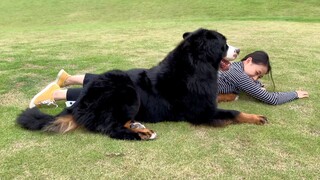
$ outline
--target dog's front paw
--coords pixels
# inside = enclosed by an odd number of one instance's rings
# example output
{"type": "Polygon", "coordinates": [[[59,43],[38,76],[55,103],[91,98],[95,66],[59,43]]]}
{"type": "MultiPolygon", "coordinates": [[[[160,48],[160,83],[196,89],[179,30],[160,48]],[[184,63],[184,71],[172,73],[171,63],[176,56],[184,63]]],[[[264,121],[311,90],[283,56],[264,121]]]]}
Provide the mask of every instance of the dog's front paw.
{"type": "Polygon", "coordinates": [[[241,123],[250,123],[254,124],[261,125],[268,123],[268,121],[266,117],[262,115],[251,114],[243,113],[241,112],[236,118],[237,121],[241,123]]]}
{"type": "Polygon", "coordinates": [[[257,123],[255,124],[262,125],[268,123],[268,121],[266,117],[262,115],[255,115],[257,120],[257,123]]]}

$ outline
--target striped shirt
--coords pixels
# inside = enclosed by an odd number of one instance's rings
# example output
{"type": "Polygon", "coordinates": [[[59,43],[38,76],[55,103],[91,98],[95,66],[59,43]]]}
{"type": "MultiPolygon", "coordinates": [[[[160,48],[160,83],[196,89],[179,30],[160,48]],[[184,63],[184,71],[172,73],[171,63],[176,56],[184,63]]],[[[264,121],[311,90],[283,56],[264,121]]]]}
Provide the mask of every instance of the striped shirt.
{"type": "Polygon", "coordinates": [[[297,92],[269,92],[262,89],[262,85],[259,81],[255,81],[251,78],[244,72],[243,62],[239,62],[235,62],[230,65],[230,69],[227,71],[219,71],[218,86],[218,94],[224,94],[231,93],[238,94],[242,91],[255,98],[261,101],[272,105],[276,105],[285,103],[293,100],[298,98],[297,92]]]}

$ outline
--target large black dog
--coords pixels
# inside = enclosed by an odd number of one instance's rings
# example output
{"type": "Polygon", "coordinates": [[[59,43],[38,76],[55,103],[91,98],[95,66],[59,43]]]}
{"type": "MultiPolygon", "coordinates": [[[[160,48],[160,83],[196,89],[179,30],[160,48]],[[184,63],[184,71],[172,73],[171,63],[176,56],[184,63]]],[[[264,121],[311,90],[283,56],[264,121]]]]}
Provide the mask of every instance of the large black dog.
{"type": "Polygon", "coordinates": [[[164,121],[186,121],[196,125],[221,126],[236,123],[246,123],[263,124],[267,122],[264,116],[252,114],[248,114],[233,110],[226,110],[218,109],[216,101],[217,91],[217,72],[220,67],[226,67],[229,63],[225,59],[229,47],[226,42],[226,38],[221,34],[215,31],[203,29],[200,29],[183,35],[184,40],[172,51],[156,66],[150,69],[134,69],[126,71],[113,70],[100,75],[86,86],[76,103],[71,107],[66,109],[58,115],[53,116],[40,112],[37,108],[27,109],[17,118],[17,123],[23,127],[30,130],[43,130],[63,133],[74,129],[79,126],[87,129],[91,131],[106,134],[113,138],[135,140],[154,138],[154,132],[146,128],[138,128],[134,127],[134,120],[154,123],[164,121]]]}

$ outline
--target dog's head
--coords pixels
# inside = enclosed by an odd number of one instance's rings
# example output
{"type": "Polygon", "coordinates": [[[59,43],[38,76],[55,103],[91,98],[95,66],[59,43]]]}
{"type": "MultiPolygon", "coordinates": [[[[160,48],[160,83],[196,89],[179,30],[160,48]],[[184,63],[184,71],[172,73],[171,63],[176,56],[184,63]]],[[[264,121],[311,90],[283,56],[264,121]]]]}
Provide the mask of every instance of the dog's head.
{"type": "Polygon", "coordinates": [[[220,67],[221,70],[229,70],[230,61],[236,59],[239,54],[240,49],[234,47],[227,44],[227,41],[224,35],[216,31],[212,30],[202,29],[202,28],[192,32],[187,32],[183,34],[184,41],[181,43],[183,48],[191,54],[193,61],[198,62],[205,62],[210,63],[217,71],[220,67]]]}
{"type": "Polygon", "coordinates": [[[224,71],[228,70],[231,63],[229,62],[235,60],[238,56],[240,52],[240,49],[232,46],[231,45],[227,45],[228,47],[228,49],[225,57],[221,60],[220,65],[220,70],[224,71]]]}

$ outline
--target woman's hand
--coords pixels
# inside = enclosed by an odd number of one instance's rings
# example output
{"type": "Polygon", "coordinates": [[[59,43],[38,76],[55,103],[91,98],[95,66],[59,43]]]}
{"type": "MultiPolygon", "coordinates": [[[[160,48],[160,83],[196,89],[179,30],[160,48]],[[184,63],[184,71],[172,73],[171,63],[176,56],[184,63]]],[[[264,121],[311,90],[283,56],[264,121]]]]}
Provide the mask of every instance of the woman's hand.
{"type": "Polygon", "coordinates": [[[306,91],[296,91],[296,92],[298,96],[298,98],[304,98],[309,97],[308,92],[306,91]]]}

